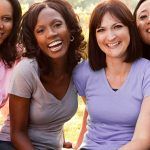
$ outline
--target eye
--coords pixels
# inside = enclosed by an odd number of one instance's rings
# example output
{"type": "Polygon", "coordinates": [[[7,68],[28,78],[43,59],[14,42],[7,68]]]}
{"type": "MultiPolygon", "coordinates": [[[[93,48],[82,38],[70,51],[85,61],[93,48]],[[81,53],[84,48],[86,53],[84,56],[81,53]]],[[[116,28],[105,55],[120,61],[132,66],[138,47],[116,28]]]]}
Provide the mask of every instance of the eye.
{"type": "Polygon", "coordinates": [[[12,17],[6,17],[8,16],[4,17],[1,19],[5,22],[9,22],[12,21],[12,17]]]}
{"type": "Polygon", "coordinates": [[[105,31],[104,28],[99,27],[99,28],[96,29],[96,32],[104,32],[105,31]]]}
{"type": "Polygon", "coordinates": [[[114,26],[114,29],[119,29],[123,27],[123,25],[119,24],[118,24],[114,26]]]}
{"type": "Polygon", "coordinates": [[[52,26],[55,28],[59,28],[62,24],[62,22],[57,22],[52,26]]]}
{"type": "Polygon", "coordinates": [[[38,28],[40,29],[36,29],[36,33],[40,33],[39,34],[44,32],[44,29],[42,28],[38,28]]]}
{"type": "Polygon", "coordinates": [[[141,20],[143,20],[147,18],[149,16],[145,15],[142,15],[138,18],[141,20]]]}

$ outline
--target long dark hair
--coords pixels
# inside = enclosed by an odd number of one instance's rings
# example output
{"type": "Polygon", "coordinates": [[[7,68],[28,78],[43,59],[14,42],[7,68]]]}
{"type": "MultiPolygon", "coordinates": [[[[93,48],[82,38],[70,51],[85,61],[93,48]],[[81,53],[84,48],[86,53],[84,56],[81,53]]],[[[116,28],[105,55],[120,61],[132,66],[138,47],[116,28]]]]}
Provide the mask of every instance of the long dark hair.
{"type": "Polygon", "coordinates": [[[16,47],[17,41],[17,33],[19,32],[17,32],[19,24],[19,23],[21,16],[22,13],[20,4],[19,4],[18,0],[7,0],[11,5],[13,9],[13,26],[12,30],[10,34],[3,42],[0,46],[0,58],[4,63],[7,67],[11,68],[15,61],[17,57],[17,51],[16,47]]]}
{"type": "Polygon", "coordinates": [[[42,9],[49,7],[56,10],[58,12],[62,15],[71,34],[74,38],[74,42],[70,42],[68,53],[67,64],[67,69],[68,73],[72,73],[73,68],[75,67],[82,57],[82,55],[84,52],[85,46],[86,44],[84,40],[84,36],[82,34],[82,30],[79,24],[79,21],[77,16],[74,12],[71,5],[66,1],[62,0],[47,0],[45,1],[40,3],[36,3],[32,5],[29,9],[23,16],[20,27],[20,34],[19,38],[21,42],[24,46],[26,50],[25,54],[23,55],[29,58],[36,58],[37,61],[40,68],[41,73],[45,74],[50,73],[51,70],[50,65],[51,64],[50,59],[47,55],[42,52],[37,43],[33,32],[37,22],[38,16],[42,9]]]}
{"type": "Polygon", "coordinates": [[[142,56],[142,52],[140,40],[137,29],[135,26],[135,21],[132,14],[125,4],[122,2],[118,0],[106,0],[108,1],[100,2],[95,8],[91,16],[89,28],[89,36],[88,49],[89,61],[90,65],[93,70],[99,70],[107,66],[106,63],[106,56],[104,52],[102,51],[98,45],[96,38],[96,30],[97,28],[101,23],[103,16],[108,12],[118,18],[124,25],[128,27],[130,36],[130,41],[129,45],[127,49],[127,55],[124,61],[125,62],[132,62],[141,57],[142,56]]]}
{"type": "MultiPolygon", "coordinates": [[[[141,37],[141,39],[143,47],[143,57],[150,60],[150,45],[146,44],[142,39],[141,37]]],[[[136,6],[133,14],[136,21],[137,17],[137,12],[139,8],[143,2],[148,1],[146,0],[139,0],[139,1],[136,6]]]]}

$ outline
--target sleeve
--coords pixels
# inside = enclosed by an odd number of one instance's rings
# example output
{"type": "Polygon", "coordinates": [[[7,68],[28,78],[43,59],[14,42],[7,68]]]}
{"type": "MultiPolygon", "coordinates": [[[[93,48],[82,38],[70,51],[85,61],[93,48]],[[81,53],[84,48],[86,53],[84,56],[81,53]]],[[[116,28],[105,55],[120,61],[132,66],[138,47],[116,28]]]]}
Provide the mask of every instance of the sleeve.
{"type": "Polygon", "coordinates": [[[19,62],[15,68],[14,69],[12,77],[10,83],[9,89],[9,93],[14,95],[26,98],[31,98],[32,92],[33,91],[32,84],[33,80],[32,73],[33,68],[32,68],[30,63],[28,63],[23,60],[24,61],[19,62]]]}
{"type": "Polygon", "coordinates": [[[146,66],[146,67],[143,80],[143,93],[144,97],[150,96],[150,60],[147,65],[146,66]]]}
{"type": "Polygon", "coordinates": [[[87,75],[88,75],[87,71],[87,67],[86,62],[82,62],[82,63],[77,65],[77,66],[73,72],[73,81],[77,90],[79,95],[81,96],[85,96],[86,95],[85,90],[86,92],[86,85],[88,77],[87,75]]]}

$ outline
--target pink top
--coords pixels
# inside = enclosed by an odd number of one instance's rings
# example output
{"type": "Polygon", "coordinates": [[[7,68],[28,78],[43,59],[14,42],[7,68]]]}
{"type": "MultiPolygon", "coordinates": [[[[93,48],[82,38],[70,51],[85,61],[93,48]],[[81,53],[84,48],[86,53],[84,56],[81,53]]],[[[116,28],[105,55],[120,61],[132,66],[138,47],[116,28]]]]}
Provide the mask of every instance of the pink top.
{"type": "Polygon", "coordinates": [[[8,86],[10,81],[11,75],[13,68],[14,67],[10,68],[7,68],[1,60],[0,62],[0,108],[3,107],[3,106],[6,102],[8,99],[8,86]]]}

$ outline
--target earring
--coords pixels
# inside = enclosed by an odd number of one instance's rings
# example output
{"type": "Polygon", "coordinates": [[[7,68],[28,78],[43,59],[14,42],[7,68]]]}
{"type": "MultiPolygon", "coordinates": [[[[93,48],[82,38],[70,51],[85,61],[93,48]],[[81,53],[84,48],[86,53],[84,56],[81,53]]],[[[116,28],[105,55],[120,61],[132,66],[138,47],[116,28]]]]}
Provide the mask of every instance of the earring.
{"type": "Polygon", "coordinates": [[[71,42],[75,41],[74,40],[74,36],[72,35],[70,39],[71,42]]]}

